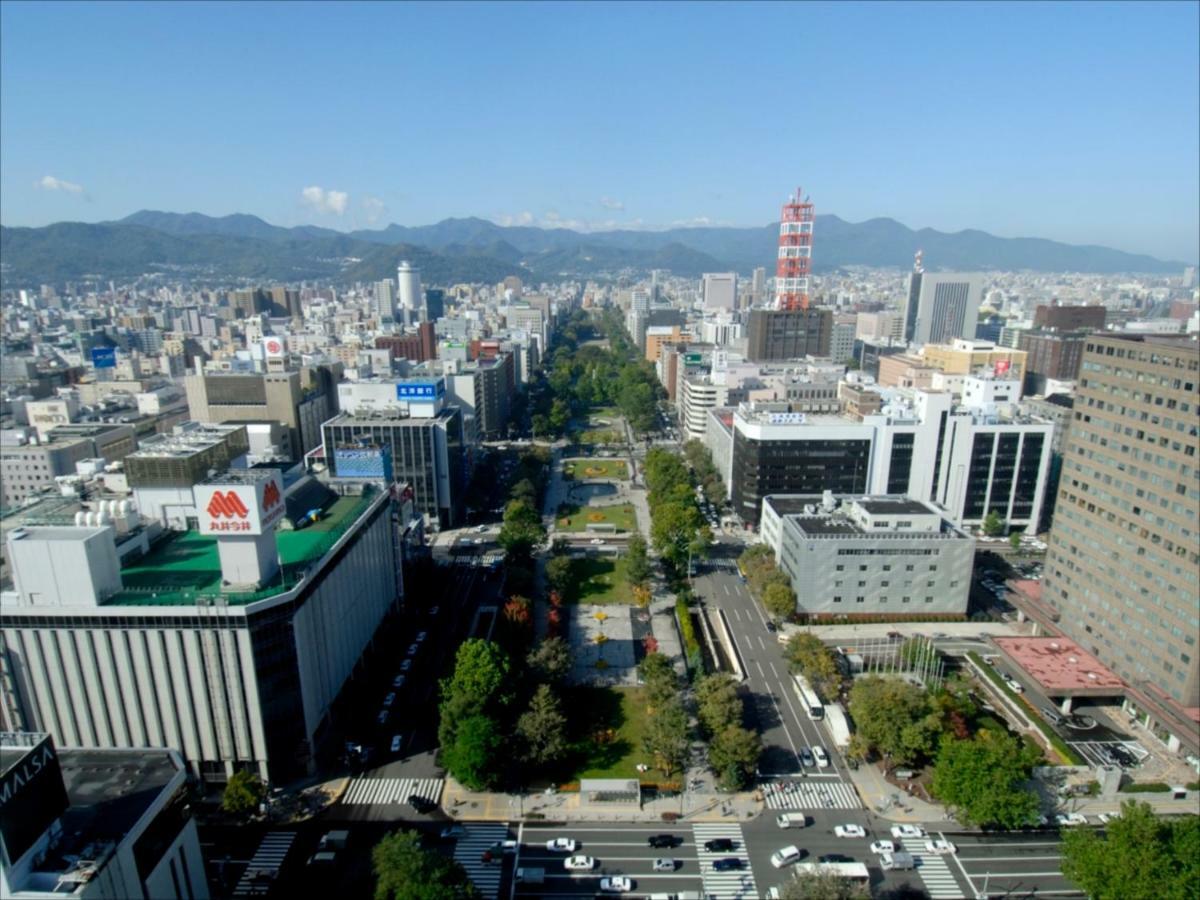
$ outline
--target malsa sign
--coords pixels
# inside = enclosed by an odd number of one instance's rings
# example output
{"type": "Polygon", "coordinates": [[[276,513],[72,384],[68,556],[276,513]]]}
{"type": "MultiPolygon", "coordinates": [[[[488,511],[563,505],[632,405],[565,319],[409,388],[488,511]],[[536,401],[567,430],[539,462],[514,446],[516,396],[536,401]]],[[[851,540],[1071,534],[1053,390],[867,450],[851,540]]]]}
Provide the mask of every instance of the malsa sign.
{"type": "Polygon", "coordinates": [[[194,494],[199,520],[199,529],[202,534],[218,536],[225,535],[262,535],[284,516],[285,508],[281,479],[277,472],[252,483],[212,483],[195,486],[194,494]]]}

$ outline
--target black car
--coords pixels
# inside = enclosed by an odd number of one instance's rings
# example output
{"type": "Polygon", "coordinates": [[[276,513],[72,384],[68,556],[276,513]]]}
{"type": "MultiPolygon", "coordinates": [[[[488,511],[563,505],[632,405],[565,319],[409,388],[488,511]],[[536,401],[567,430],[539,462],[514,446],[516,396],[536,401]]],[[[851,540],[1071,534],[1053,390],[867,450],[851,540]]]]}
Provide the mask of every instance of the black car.
{"type": "Polygon", "coordinates": [[[707,840],[704,845],[705,850],[709,852],[731,852],[734,848],[734,843],[731,839],[725,838],[707,840]]]}
{"type": "Polygon", "coordinates": [[[819,862],[822,864],[845,863],[854,862],[851,858],[843,854],[835,853],[819,856],[819,862]]]}
{"type": "Polygon", "coordinates": [[[711,864],[714,871],[722,872],[726,871],[739,870],[743,868],[743,860],[735,857],[729,857],[716,860],[711,864]]]}
{"type": "Polygon", "coordinates": [[[682,841],[674,835],[668,834],[649,835],[648,842],[648,846],[652,848],[672,848],[682,841]]]}
{"type": "Polygon", "coordinates": [[[766,624],[766,628],[768,632],[773,633],[777,632],[777,625],[772,621],[768,620],[766,624]]]}
{"type": "Polygon", "coordinates": [[[427,813],[436,808],[436,804],[432,801],[416,794],[410,794],[407,799],[407,804],[419,813],[427,813]]]}

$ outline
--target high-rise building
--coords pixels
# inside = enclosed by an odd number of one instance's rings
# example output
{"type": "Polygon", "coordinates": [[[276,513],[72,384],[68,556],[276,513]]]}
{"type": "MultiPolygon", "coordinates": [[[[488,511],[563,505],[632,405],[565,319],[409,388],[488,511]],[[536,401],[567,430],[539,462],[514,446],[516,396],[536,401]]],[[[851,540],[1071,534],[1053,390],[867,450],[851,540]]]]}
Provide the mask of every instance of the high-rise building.
{"type": "Polygon", "coordinates": [[[374,315],[379,322],[396,319],[396,284],[390,279],[384,279],[377,282],[374,287],[374,315]]]}
{"type": "Polygon", "coordinates": [[[755,309],[750,311],[748,326],[747,359],[754,362],[801,359],[807,356],[825,357],[830,355],[833,321],[832,310],[814,307],[809,309],[755,309]]]}
{"type": "Polygon", "coordinates": [[[841,315],[836,318],[831,327],[831,334],[829,352],[829,356],[834,362],[841,363],[849,361],[853,356],[856,326],[856,316],[852,315],[847,316],[841,315]]]}
{"type": "Polygon", "coordinates": [[[421,285],[419,269],[413,266],[407,261],[402,261],[397,270],[399,306],[404,325],[415,324],[419,321],[424,310],[424,298],[421,285]]]}
{"type": "Polygon", "coordinates": [[[1143,694],[1133,705],[1179,739],[1179,728],[1195,729],[1194,710],[1200,703],[1200,658],[1196,645],[1198,632],[1197,599],[1200,594],[1200,436],[1200,351],[1195,340],[1162,336],[1094,335],[1085,343],[1048,549],[1042,597],[1061,614],[1057,626],[1143,694]],[[1151,708],[1165,703],[1176,711],[1151,708]]]}
{"type": "Polygon", "coordinates": [[[905,339],[915,344],[946,343],[955,338],[973,338],[982,297],[982,276],[978,274],[948,273],[930,273],[922,271],[918,258],[918,267],[910,274],[904,312],[905,339]]]}
{"type": "Polygon", "coordinates": [[[731,310],[736,307],[737,289],[737,274],[732,272],[725,273],[705,273],[702,278],[701,290],[703,305],[706,309],[724,309],[731,310]]]}
{"type": "Polygon", "coordinates": [[[1107,310],[1104,306],[1097,305],[1081,306],[1077,305],[1071,306],[1061,305],[1056,301],[1049,305],[1038,305],[1035,311],[1033,322],[1033,329],[1053,329],[1061,331],[1104,330],[1107,310]]]}

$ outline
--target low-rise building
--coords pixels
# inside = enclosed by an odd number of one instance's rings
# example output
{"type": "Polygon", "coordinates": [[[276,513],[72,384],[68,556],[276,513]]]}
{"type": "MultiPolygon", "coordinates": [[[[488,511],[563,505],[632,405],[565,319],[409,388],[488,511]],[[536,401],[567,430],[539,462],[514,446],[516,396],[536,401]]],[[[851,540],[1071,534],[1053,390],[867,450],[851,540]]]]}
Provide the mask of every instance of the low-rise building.
{"type": "Polygon", "coordinates": [[[935,506],[905,497],[887,496],[836,497],[828,491],[822,496],[809,498],[802,511],[780,515],[779,566],[791,581],[798,613],[813,616],[845,616],[888,615],[921,617],[933,614],[966,614],[975,546],[974,539],[951,522],[935,506]]]}

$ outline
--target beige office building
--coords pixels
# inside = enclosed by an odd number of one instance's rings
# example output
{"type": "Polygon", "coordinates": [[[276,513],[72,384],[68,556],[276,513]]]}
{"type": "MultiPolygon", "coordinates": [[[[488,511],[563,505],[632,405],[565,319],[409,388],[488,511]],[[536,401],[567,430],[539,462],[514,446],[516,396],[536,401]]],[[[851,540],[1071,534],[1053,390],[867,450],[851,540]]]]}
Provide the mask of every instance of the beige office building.
{"type": "Polygon", "coordinates": [[[1196,645],[1200,627],[1200,454],[1200,348],[1194,340],[1163,336],[1093,335],[1085,345],[1049,545],[1042,597],[1058,611],[1056,626],[1120,675],[1134,690],[1126,697],[1145,723],[1171,747],[1195,742],[1195,708],[1200,706],[1200,656],[1196,645]]]}

